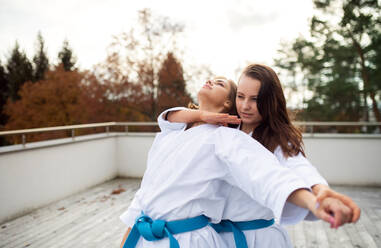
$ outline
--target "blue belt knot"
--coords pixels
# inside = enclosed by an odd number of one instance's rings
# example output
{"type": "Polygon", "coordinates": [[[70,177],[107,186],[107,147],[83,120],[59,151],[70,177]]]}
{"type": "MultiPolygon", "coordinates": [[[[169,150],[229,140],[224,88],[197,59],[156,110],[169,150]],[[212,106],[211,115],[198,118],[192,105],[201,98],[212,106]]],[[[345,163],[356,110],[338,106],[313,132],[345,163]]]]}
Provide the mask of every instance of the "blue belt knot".
{"type": "Polygon", "coordinates": [[[141,236],[145,239],[149,241],[159,240],[163,238],[168,236],[168,232],[170,234],[166,227],[166,222],[162,220],[153,220],[149,217],[145,215],[144,215],[137,218],[136,223],[139,232],[141,236]]]}
{"type": "Polygon", "coordinates": [[[127,238],[123,248],[131,248],[135,247],[141,235],[146,241],[155,241],[160,240],[167,237],[169,238],[170,248],[180,248],[178,241],[173,237],[173,234],[176,234],[196,230],[204,227],[208,225],[209,220],[206,216],[202,215],[195,217],[187,219],[171,221],[167,222],[163,220],[153,220],[148,216],[142,213],[136,220],[134,225],[128,237],[127,238]]]}

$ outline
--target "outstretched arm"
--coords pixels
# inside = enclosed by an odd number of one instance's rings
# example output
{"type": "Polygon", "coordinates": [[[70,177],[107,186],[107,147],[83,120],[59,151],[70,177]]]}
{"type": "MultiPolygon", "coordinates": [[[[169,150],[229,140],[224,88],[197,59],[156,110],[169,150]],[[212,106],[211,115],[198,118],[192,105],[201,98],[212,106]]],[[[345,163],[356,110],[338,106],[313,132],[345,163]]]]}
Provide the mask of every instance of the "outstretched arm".
{"type": "Polygon", "coordinates": [[[280,165],[275,156],[259,143],[250,137],[237,130],[221,127],[216,130],[213,139],[215,154],[228,168],[229,175],[226,179],[228,183],[238,187],[258,202],[272,210],[275,216],[281,224],[295,224],[304,219],[308,213],[307,209],[318,218],[330,223],[332,227],[337,227],[349,221],[352,216],[348,213],[349,209],[337,199],[328,198],[319,204],[315,195],[307,189],[310,189],[309,185],[291,170],[280,165]]]}
{"type": "MultiPolygon", "coordinates": [[[[356,222],[359,218],[361,212],[359,207],[354,203],[352,199],[331,189],[328,185],[327,181],[323,178],[315,167],[309,162],[307,158],[300,153],[294,156],[289,157],[285,157],[281,148],[279,146],[274,152],[281,165],[291,169],[295,173],[302,178],[303,178],[307,185],[311,187],[313,193],[317,198],[317,200],[320,204],[326,197],[334,198],[340,201],[340,203],[345,205],[350,209],[349,213],[345,212],[339,213],[344,216],[342,219],[352,223],[356,222]],[[345,214],[351,217],[351,219],[346,218],[345,214]]],[[[306,218],[308,220],[314,220],[314,216],[309,214],[306,218]]]]}
{"type": "Polygon", "coordinates": [[[168,112],[166,117],[168,121],[173,122],[188,123],[201,122],[205,122],[211,124],[223,125],[232,124],[238,124],[242,121],[236,116],[227,114],[228,113],[217,113],[206,111],[200,110],[188,109],[186,110],[181,110],[168,112]]]}
{"type": "Polygon", "coordinates": [[[287,200],[288,201],[296,205],[307,209],[311,211],[316,217],[325,221],[331,224],[331,228],[337,228],[342,225],[349,222],[352,218],[351,214],[351,210],[346,206],[339,200],[334,198],[327,197],[323,200],[319,204],[316,197],[308,191],[304,189],[298,189],[289,196],[287,200]]]}

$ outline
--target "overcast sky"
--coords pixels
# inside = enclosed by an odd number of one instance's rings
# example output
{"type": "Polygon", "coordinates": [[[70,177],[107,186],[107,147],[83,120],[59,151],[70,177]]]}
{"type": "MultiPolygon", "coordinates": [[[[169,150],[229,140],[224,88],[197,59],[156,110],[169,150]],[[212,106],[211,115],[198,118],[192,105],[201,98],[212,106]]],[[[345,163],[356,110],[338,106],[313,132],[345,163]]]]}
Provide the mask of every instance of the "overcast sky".
{"type": "Polygon", "coordinates": [[[106,47],[110,44],[112,35],[119,34],[130,29],[137,19],[137,11],[149,7],[155,15],[169,16],[172,20],[185,24],[184,42],[185,52],[184,59],[191,63],[203,64],[208,65],[217,75],[225,75],[236,80],[237,75],[235,71],[238,67],[243,67],[249,62],[259,62],[271,65],[274,57],[281,41],[291,40],[301,34],[306,34],[308,29],[308,19],[312,17],[312,2],[307,0],[295,0],[291,1],[277,0],[260,1],[256,0],[195,0],[191,1],[145,0],[136,1],[128,0],[31,0],[0,0],[0,57],[3,62],[8,55],[16,40],[31,59],[35,50],[37,32],[41,31],[46,43],[48,54],[52,62],[56,62],[58,52],[62,46],[63,39],[67,38],[78,58],[79,67],[89,69],[93,65],[105,59],[106,53],[106,47]]]}

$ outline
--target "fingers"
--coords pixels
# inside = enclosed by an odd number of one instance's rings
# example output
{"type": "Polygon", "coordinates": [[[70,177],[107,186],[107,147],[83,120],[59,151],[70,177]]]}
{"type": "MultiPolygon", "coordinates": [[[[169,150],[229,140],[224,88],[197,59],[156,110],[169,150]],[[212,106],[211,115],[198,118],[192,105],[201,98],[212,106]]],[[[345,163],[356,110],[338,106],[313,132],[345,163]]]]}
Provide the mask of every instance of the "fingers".
{"type": "Polygon", "coordinates": [[[217,124],[223,125],[232,124],[238,124],[242,121],[236,116],[225,114],[217,114],[214,116],[210,117],[210,121],[208,122],[213,122],[217,124]]]}
{"type": "Polygon", "coordinates": [[[342,214],[339,210],[335,209],[335,210],[330,207],[331,208],[326,209],[326,213],[329,213],[330,219],[329,223],[331,228],[337,228],[343,224],[342,219],[343,219],[343,215],[342,214]]]}
{"type": "Polygon", "coordinates": [[[223,116],[223,120],[225,123],[238,124],[242,121],[236,116],[228,115],[224,117],[223,116]]]}
{"type": "Polygon", "coordinates": [[[360,216],[361,212],[360,208],[354,202],[352,199],[344,195],[338,193],[337,199],[341,200],[344,204],[350,208],[353,214],[351,220],[352,223],[357,222],[360,216]]]}
{"type": "Polygon", "coordinates": [[[329,189],[327,190],[323,190],[318,193],[317,198],[317,200],[320,204],[325,198],[332,197],[341,201],[348,207],[350,208],[350,212],[351,220],[347,222],[351,222],[353,223],[357,222],[361,214],[361,211],[359,207],[354,202],[350,197],[344,195],[329,189]]]}
{"type": "Polygon", "coordinates": [[[321,219],[322,219],[322,220],[327,222],[331,224],[331,229],[335,222],[335,220],[329,213],[324,211],[325,210],[321,210],[320,212],[319,210],[319,216],[316,216],[321,219]]]}
{"type": "Polygon", "coordinates": [[[332,227],[330,228],[337,228],[343,224],[344,224],[343,221],[343,216],[342,212],[338,209],[337,208],[334,208],[330,210],[332,211],[334,216],[333,215],[334,219],[334,224],[330,226],[332,227]]]}
{"type": "Polygon", "coordinates": [[[358,221],[360,217],[361,213],[361,212],[360,208],[356,205],[356,207],[353,211],[353,216],[351,222],[354,223],[358,221]]]}
{"type": "Polygon", "coordinates": [[[342,225],[346,223],[350,223],[352,219],[353,215],[351,209],[345,205],[339,200],[334,198],[326,198],[322,203],[325,212],[332,214],[335,222],[331,223],[331,228],[337,228],[342,225]]]}
{"type": "Polygon", "coordinates": [[[330,191],[324,190],[322,191],[320,191],[316,197],[318,202],[320,203],[326,198],[330,196],[330,191]]]}

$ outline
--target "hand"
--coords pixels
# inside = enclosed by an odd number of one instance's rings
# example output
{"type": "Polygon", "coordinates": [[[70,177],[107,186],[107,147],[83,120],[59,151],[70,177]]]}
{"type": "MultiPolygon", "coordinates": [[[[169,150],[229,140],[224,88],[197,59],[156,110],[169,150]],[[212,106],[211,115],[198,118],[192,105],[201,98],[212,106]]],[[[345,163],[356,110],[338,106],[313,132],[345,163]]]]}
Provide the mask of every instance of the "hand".
{"type": "Polygon", "coordinates": [[[200,117],[201,121],[211,124],[227,126],[227,124],[240,124],[241,122],[241,118],[240,120],[237,116],[226,114],[228,113],[217,113],[206,111],[201,111],[200,117]]]}
{"type": "Polygon", "coordinates": [[[334,198],[326,197],[319,205],[319,207],[313,212],[315,216],[331,224],[331,228],[337,228],[342,225],[346,223],[350,223],[352,218],[352,213],[351,209],[344,204],[339,200],[334,198]]]}
{"type": "Polygon", "coordinates": [[[352,213],[352,217],[350,221],[350,222],[354,223],[357,222],[360,216],[361,212],[360,208],[356,205],[352,199],[329,188],[328,186],[320,184],[318,184],[314,186],[313,185],[312,190],[314,194],[317,198],[317,200],[321,205],[321,203],[325,198],[329,197],[334,198],[339,200],[344,204],[350,209],[352,213]]]}

